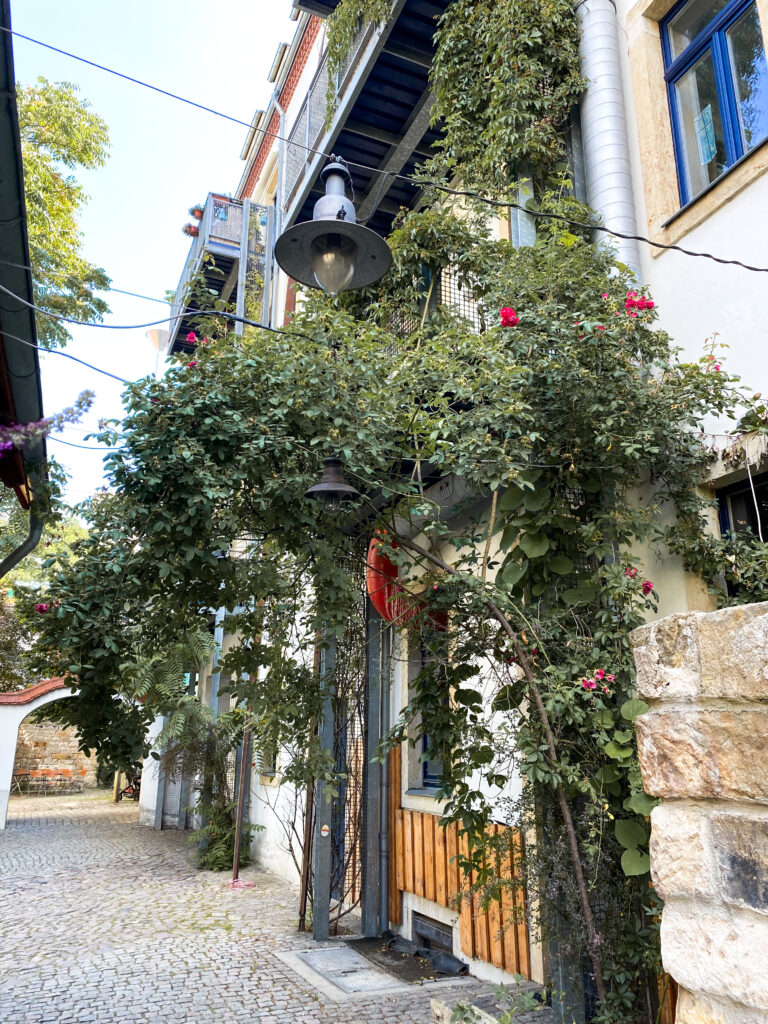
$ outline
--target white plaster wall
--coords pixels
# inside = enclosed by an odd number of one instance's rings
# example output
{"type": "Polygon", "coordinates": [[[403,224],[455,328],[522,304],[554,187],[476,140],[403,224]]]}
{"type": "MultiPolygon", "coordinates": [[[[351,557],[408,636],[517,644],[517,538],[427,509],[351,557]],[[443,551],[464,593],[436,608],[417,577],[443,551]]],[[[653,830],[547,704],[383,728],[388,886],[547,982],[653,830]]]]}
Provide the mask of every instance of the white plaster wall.
{"type": "MultiPolygon", "coordinates": [[[[163,785],[159,762],[150,756],[143,761],[141,784],[139,799],[139,824],[149,827],[160,828],[162,807],[158,805],[158,800],[162,801],[162,793],[163,785]]],[[[157,716],[148,730],[147,741],[153,750],[155,742],[162,729],[164,722],[164,716],[157,716]]]]}
{"type": "Polygon", "coordinates": [[[256,833],[251,842],[251,855],[257,864],[272,871],[293,885],[299,883],[299,873],[289,851],[285,828],[281,821],[288,823],[293,820],[296,813],[295,788],[291,785],[265,784],[262,777],[253,772],[251,784],[249,818],[252,823],[264,826],[264,830],[256,833]]]}

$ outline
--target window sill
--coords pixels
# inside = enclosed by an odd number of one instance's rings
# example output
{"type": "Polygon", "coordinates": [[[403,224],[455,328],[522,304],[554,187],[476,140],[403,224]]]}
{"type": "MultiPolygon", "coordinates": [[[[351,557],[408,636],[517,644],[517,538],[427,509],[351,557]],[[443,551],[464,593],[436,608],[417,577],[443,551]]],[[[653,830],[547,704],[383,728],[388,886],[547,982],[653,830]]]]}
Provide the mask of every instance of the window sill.
{"type": "Polygon", "coordinates": [[[422,788],[410,788],[405,791],[405,796],[410,796],[430,798],[437,801],[437,788],[430,788],[424,787],[422,788]]]}
{"type": "MultiPolygon", "coordinates": [[[[697,196],[678,210],[664,221],[657,232],[650,239],[665,244],[674,244],[682,239],[692,230],[715,213],[746,187],[768,170],[768,139],[765,139],[756,147],[737,161],[697,196]]],[[[652,248],[652,257],[657,258],[665,250],[652,248]]]]}

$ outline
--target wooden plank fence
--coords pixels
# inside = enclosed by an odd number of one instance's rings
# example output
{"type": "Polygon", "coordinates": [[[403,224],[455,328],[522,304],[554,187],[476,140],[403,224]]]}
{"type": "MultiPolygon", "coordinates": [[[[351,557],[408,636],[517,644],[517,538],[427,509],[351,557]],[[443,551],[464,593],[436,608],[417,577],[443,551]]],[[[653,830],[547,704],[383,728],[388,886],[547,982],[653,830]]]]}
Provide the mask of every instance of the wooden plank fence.
{"type": "MultiPolygon", "coordinates": [[[[457,823],[442,827],[438,815],[401,808],[401,755],[397,748],[389,755],[389,823],[390,845],[389,910],[390,920],[396,924],[402,923],[402,892],[409,892],[448,908],[454,908],[458,892],[467,892],[472,883],[472,875],[460,869],[457,860],[460,850],[465,856],[468,850],[466,837],[459,837],[457,823]]],[[[504,889],[500,902],[494,899],[486,911],[481,909],[478,896],[462,898],[459,914],[460,946],[464,954],[530,978],[530,953],[525,914],[524,895],[521,887],[504,889]]],[[[497,866],[500,877],[519,879],[522,848],[520,833],[503,825],[493,825],[489,828],[494,837],[508,837],[508,842],[500,842],[497,866]]]]}

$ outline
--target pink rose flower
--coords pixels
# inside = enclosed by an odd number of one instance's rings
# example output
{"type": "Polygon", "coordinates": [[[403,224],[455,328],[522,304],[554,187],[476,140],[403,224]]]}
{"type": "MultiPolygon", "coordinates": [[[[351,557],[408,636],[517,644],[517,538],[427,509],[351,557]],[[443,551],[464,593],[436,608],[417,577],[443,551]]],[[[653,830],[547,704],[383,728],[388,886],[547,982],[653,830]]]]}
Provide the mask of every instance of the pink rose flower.
{"type": "Polygon", "coordinates": [[[637,575],[638,571],[635,567],[625,567],[624,574],[625,576],[634,579],[637,575]]]}
{"type": "Polygon", "coordinates": [[[199,363],[195,360],[194,360],[185,365],[189,368],[193,368],[197,366],[198,364],[199,363]]]}
{"type": "Polygon", "coordinates": [[[607,681],[611,683],[615,682],[615,677],[612,673],[607,676],[607,681]]]}
{"type": "Polygon", "coordinates": [[[602,681],[605,677],[605,673],[603,669],[598,669],[595,673],[595,678],[598,680],[602,681]]]}
{"type": "Polygon", "coordinates": [[[186,337],[186,341],[191,344],[193,344],[198,340],[194,331],[190,331],[186,337]]]}
{"type": "Polygon", "coordinates": [[[642,585],[641,589],[644,596],[650,594],[653,589],[653,583],[649,580],[645,580],[642,585]]]}
{"type": "Polygon", "coordinates": [[[48,612],[50,608],[49,604],[42,602],[35,604],[35,612],[42,614],[48,612]]]}
{"type": "Polygon", "coordinates": [[[609,298],[609,294],[607,293],[602,293],[601,297],[604,299],[605,299],[609,298]]]}
{"type": "Polygon", "coordinates": [[[512,327],[519,324],[519,318],[513,308],[509,307],[505,307],[500,310],[501,327],[512,327]]]}
{"type": "Polygon", "coordinates": [[[715,364],[713,368],[714,370],[714,372],[721,372],[721,365],[719,364],[715,364]]]}

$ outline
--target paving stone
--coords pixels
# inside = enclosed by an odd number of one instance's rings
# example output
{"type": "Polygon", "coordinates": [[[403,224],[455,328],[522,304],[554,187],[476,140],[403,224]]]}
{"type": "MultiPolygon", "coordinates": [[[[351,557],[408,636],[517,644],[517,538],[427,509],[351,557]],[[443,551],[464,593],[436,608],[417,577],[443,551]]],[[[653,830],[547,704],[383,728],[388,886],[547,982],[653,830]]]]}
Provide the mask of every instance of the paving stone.
{"type": "MultiPolygon", "coordinates": [[[[193,866],[187,834],[173,831],[158,832],[138,825],[138,805],[124,801],[116,805],[102,792],[60,797],[24,797],[11,799],[8,827],[0,839],[0,1021],[17,1024],[216,1024],[423,1024],[431,1022],[430,999],[436,987],[415,987],[407,991],[359,993],[333,1003],[278,958],[278,953],[314,949],[310,936],[295,932],[296,902],[281,878],[251,866],[242,875],[255,883],[252,889],[228,890],[226,874],[199,871],[193,866]]],[[[449,980],[438,985],[439,992],[474,1001],[493,987],[476,982],[459,986],[449,980]]]]}

